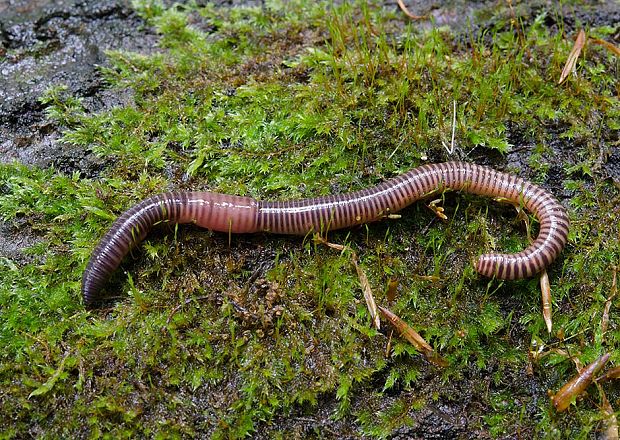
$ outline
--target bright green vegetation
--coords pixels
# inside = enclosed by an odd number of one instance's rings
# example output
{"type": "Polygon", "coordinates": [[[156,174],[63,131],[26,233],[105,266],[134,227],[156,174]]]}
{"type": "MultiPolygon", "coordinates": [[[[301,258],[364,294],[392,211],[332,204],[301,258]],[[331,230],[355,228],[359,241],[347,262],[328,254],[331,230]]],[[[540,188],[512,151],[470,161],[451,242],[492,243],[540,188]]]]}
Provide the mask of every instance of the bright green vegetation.
{"type": "MultiPolygon", "coordinates": [[[[608,350],[613,365],[620,362],[617,300],[611,306],[609,331],[601,334],[601,318],[611,283],[611,266],[620,264],[620,193],[606,160],[618,146],[617,59],[600,46],[588,46],[575,75],[561,86],[556,83],[573,42],[545,27],[545,15],[512,23],[510,11],[493,10],[493,24],[482,36],[473,30],[427,29],[377,5],[331,7],[301,2],[271,2],[265,9],[163,8],[144,2],[137,9],[161,33],[160,48],[151,55],[109,53],[111,67],[102,70],[111,88],[131,94],[133,104],[92,115],[79,102],[59,86],[42,97],[51,121],[65,128],[64,141],[93,151],[106,164],[100,176],[86,177],[13,165],[0,166],[0,215],[7,226],[37,238],[23,262],[0,257],[0,438],[40,434],[44,437],[174,438],[194,435],[237,438],[252,433],[274,438],[355,436],[386,437],[402,427],[457,434],[587,437],[600,427],[599,398],[595,388],[568,413],[556,415],[547,399],[547,388],[556,390],[576,372],[563,350],[587,364],[608,350]],[[478,278],[469,261],[479,253],[493,248],[516,252],[528,243],[513,208],[464,194],[446,194],[443,205],[450,219],[442,224],[420,203],[402,212],[403,218],[329,235],[330,241],[347,244],[357,252],[380,304],[388,305],[383,291],[391,278],[400,281],[395,303],[389,307],[416,328],[451,364],[443,371],[426,362],[413,348],[395,336],[390,357],[386,357],[387,336],[371,329],[357,277],[348,256],[305,239],[257,235],[231,238],[190,227],[165,228],[150,235],[116,273],[107,288],[121,299],[109,308],[85,312],[80,297],[81,273],[95,244],[118,214],[144,197],[170,189],[205,189],[269,199],[308,197],[363,188],[427,161],[450,159],[441,143],[450,143],[453,101],[457,101],[457,143],[464,157],[509,168],[546,185],[566,201],[573,224],[570,244],[549,271],[554,299],[554,335],[548,336],[541,316],[538,279],[502,283],[478,278]],[[540,347],[550,355],[531,360],[527,353],[540,347]],[[420,277],[439,276],[437,283],[420,277]]],[[[618,387],[604,388],[614,409],[620,410],[618,387]]],[[[589,34],[605,38],[612,28],[588,29],[589,34]]],[[[561,10],[547,12],[562,23],[561,10]]]]}

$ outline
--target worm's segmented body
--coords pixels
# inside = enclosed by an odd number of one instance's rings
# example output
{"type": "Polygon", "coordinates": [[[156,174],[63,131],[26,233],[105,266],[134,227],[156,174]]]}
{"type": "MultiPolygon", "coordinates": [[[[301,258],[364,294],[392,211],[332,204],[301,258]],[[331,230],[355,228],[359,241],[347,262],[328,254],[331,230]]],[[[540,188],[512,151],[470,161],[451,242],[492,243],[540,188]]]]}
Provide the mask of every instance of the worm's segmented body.
{"type": "Polygon", "coordinates": [[[523,251],[515,254],[484,254],[477,259],[476,270],[484,276],[510,280],[529,277],[545,268],[555,260],[567,242],[569,222],[565,208],[547,191],[521,178],[482,166],[461,162],[448,162],[421,166],[371,188],[346,194],[279,202],[261,202],[251,198],[208,192],[174,192],[157,195],[139,203],[121,215],[96,247],[83,275],[82,291],[85,304],[92,305],[110,274],[118,267],[123,257],[146,236],[151,227],[159,222],[190,223],[217,231],[236,233],[249,233],[262,231],[274,233],[304,235],[313,231],[326,231],[344,228],[379,220],[434,192],[449,188],[486,196],[506,198],[534,213],[540,222],[540,231],[535,241],[523,251]]]}

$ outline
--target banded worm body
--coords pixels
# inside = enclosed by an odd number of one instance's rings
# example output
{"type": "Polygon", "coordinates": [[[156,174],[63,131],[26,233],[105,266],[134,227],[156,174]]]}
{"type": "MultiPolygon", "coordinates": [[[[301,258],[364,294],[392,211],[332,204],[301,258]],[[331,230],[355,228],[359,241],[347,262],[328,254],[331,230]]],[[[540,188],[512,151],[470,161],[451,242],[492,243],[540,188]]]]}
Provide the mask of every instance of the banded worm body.
{"type": "Polygon", "coordinates": [[[162,222],[191,223],[217,231],[233,233],[250,233],[263,231],[272,233],[304,235],[310,232],[336,230],[379,220],[432,193],[446,189],[461,190],[480,195],[504,198],[533,212],[540,222],[540,231],[535,241],[523,251],[515,254],[486,254],[479,256],[474,267],[482,275],[510,280],[532,276],[553,262],[567,243],[569,222],[566,210],[550,193],[524,179],[486,167],[462,162],[448,162],[421,166],[371,188],[340,195],[279,202],[262,202],[251,198],[208,192],[173,192],[160,194],[142,201],[121,215],[97,245],[83,274],[82,291],[85,304],[90,306],[97,301],[99,293],[108,278],[131,248],[141,241],[154,225],[162,222]]]}

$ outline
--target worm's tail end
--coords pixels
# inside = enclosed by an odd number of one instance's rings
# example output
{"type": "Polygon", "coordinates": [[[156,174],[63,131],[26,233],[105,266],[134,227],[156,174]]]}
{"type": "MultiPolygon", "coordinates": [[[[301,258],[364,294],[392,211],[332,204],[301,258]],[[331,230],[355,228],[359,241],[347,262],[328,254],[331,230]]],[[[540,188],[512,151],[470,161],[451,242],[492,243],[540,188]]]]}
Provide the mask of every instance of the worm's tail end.
{"type": "Polygon", "coordinates": [[[162,221],[175,220],[179,217],[180,209],[174,209],[178,204],[178,195],[170,192],[147,199],[136,205],[121,215],[113,224],[110,229],[103,237],[95,248],[87,265],[82,278],[82,293],[84,305],[88,308],[92,308],[102,301],[100,293],[111,274],[117,269],[125,255],[143,239],[154,225],[162,221]]]}
{"type": "Polygon", "coordinates": [[[83,274],[81,291],[84,305],[87,309],[95,308],[98,302],[100,302],[99,294],[108,278],[109,273],[103,271],[101,266],[94,263],[94,255],[90,260],[83,274]]]}

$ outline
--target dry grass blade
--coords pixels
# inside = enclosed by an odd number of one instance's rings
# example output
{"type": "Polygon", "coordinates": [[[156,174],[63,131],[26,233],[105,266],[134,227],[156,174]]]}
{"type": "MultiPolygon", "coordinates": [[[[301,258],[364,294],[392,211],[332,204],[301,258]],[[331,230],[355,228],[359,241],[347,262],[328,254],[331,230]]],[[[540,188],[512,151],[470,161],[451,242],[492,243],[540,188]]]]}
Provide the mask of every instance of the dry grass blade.
{"type": "Polygon", "coordinates": [[[590,37],[589,41],[595,44],[598,44],[603,46],[613,53],[617,56],[620,56],[620,48],[604,40],[590,37]]]}
{"type": "Polygon", "coordinates": [[[455,147],[455,141],[456,119],[456,100],[454,100],[453,103],[453,109],[452,130],[452,134],[450,146],[449,146],[442,140],[442,144],[450,156],[454,153],[455,147]]]}
{"type": "Polygon", "coordinates": [[[343,251],[348,248],[346,246],[334,243],[329,242],[321,237],[317,237],[316,240],[322,244],[326,245],[326,246],[336,250],[343,251]]]}
{"type": "Polygon", "coordinates": [[[406,15],[413,20],[419,20],[424,19],[427,17],[425,16],[421,16],[415,15],[410,12],[405,5],[402,0],[397,0],[398,5],[399,7],[405,14],[406,15]]]}
{"type": "Polygon", "coordinates": [[[374,327],[378,330],[380,329],[380,321],[376,304],[368,279],[365,273],[358,264],[358,258],[356,253],[352,250],[349,247],[329,242],[325,239],[317,234],[314,236],[314,240],[329,247],[340,251],[349,250],[351,254],[351,261],[355,268],[357,273],[364,296],[371,318],[374,327]]]}
{"type": "Polygon", "coordinates": [[[399,317],[387,308],[380,306],[379,309],[387,320],[393,325],[400,335],[406,338],[418,351],[433,351],[432,347],[413,329],[399,317]]]}
{"type": "Polygon", "coordinates": [[[540,275],[540,284],[542,299],[542,313],[549,335],[552,331],[552,301],[550,285],[549,278],[547,272],[543,269],[540,275]]]}
{"type": "Polygon", "coordinates": [[[596,373],[603,367],[610,357],[610,353],[607,353],[582,369],[552,397],[552,403],[557,412],[565,411],[570,405],[592,382],[596,373]]]}
{"type": "Polygon", "coordinates": [[[609,314],[613,298],[617,295],[617,267],[613,266],[612,269],[612,283],[610,295],[607,299],[605,305],[603,315],[601,321],[601,334],[604,336],[607,330],[609,322],[609,314]]]}
{"type": "Polygon", "coordinates": [[[353,265],[354,265],[358,275],[364,296],[374,326],[378,331],[380,328],[380,321],[377,308],[371,288],[367,277],[365,273],[361,268],[358,263],[356,254],[352,252],[351,258],[353,265]]]}
{"type": "Polygon", "coordinates": [[[440,367],[444,367],[448,366],[447,361],[437,354],[433,349],[418,333],[399,317],[388,309],[380,306],[379,309],[382,313],[384,317],[388,320],[398,333],[414,346],[414,347],[424,355],[428,361],[440,367]]]}
{"type": "Polygon", "coordinates": [[[386,345],[385,353],[385,357],[388,358],[390,355],[391,351],[393,334],[393,330],[391,330],[388,337],[388,341],[386,345]]]}
{"type": "Polygon", "coordinates": [[[562,84],[566,79],[569,75],[575,68],[577,60],[584,46],[586,41],[586,37],[585,33],[582,28],[578,34],[572,49],[569,55],[561,74],[558,84],[562,84]]]}

